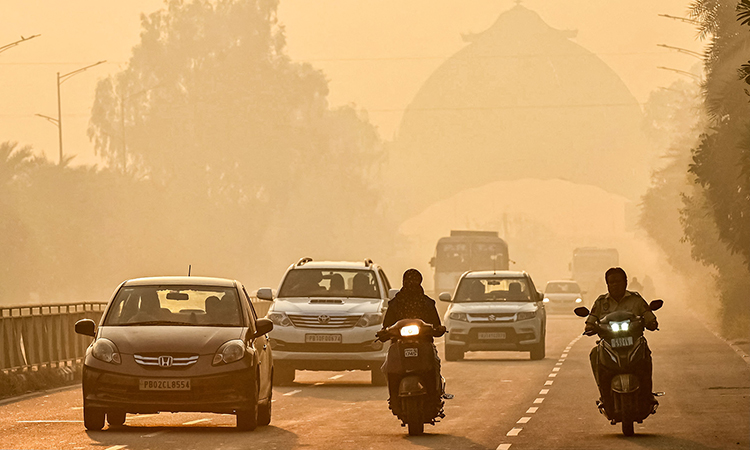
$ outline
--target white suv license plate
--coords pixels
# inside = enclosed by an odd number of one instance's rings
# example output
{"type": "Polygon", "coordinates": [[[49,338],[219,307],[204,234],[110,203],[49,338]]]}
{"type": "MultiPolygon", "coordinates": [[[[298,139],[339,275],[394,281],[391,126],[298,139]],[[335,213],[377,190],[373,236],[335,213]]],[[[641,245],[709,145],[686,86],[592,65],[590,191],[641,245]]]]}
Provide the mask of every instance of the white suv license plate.
{"type": "Polygon", "coordinates": [[[140,379],[139,390],[156,391],[187,391],[191,390],[191,379],[140,379]]]}
{"type": "Polygon", "coordinates": [[[478,339],[487,340],[495,339],[500,340],[506,339],[506,333],[504,332],[479,332],[478,335],[478,339]]]}
{"type": "Polygon", "coordinates": [[[305,343],[342,343],[342,334],[305,334],[305,343]]]}
{"type": "Polygon", "coordinates": [[[624,347],[633,345],[633,339],[630,335],[626,337],[618,338],[612,338],[611,342],[611,346],[614,348],[624,347]]]}

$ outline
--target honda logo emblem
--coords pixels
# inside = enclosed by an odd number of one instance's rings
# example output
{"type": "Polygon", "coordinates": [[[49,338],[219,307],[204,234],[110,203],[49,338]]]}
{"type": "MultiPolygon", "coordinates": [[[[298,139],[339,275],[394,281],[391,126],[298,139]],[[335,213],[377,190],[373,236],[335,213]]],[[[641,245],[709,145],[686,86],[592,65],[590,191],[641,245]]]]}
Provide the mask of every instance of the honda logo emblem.
{"type": "Polygon", "coordinates": [[[330,316],[323,314],[325,315],[322,315],[318,316],[318,322],[322,324],[328,324],[328,323],[330,320],[330,316]]]}
{"type": "Polygon", "coordinates": [[[164,356],[159,356],[158,359],[158,363],[160,367],[171,367],[173,362],[173,357],[171,356],[166,355],[164,356]]]}

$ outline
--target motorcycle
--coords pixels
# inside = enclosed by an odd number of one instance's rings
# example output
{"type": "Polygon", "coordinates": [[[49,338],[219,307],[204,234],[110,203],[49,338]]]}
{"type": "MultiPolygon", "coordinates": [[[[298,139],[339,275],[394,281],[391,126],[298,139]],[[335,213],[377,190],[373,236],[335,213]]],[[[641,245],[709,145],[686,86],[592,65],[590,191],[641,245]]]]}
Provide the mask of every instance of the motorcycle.
{"type": "MultiPolygon", "coordinates": [[[[430,338],[442,336],[446,332],[443,326],[437,328],[418,319],[402,319],[386,329],[381,330],[376,334],[379,341],[392,340],[383,369],[388,376],[388,383],[398,383],[398,398],[391,400],[392,411],[402,422],[402,426],[407,426],[409,435],[421,435],[424,431],[424,424],[428,423],[433,425],[445,416],[443,410],[443,398],[452,398],[444,393],[444,380],[437,372],[435,350],[430,338]]],[[[389,391],[395,394],[395,390],[389,384],[389,391]]]]}
{"type": "MultiPolygon", "coordinates": [[[[612,403],[609,409],[601,402],[597,402],[600,411],[614,425],[621,422],[623,435],[628,436],[634,435],[634,422],[640,423],[651,414],[655,414],[659,402],[648,401],[652,397],[639,391],[640,386],[639,379],[636,373],[646,357],[646,340],[644,336],[645,323],[643,318],[626,311],[616,311],[606,315],[596,323],[595,331],[583,333],[586,335],[598,334],[599,338],[596,349],[598,364],[604,367],[609,373],[614,374],[610,383],[612,403]]],[[[590,314],[587,307],[579,307],[574,310],[575,314],[581,317],[586,317],[590,314]]],[[[663,300],[650,301],[649,308],[653,311],[662,308],[663,300]]],[[[664,392],[658,392],[653,394],[660,397],[664,392]]]]}

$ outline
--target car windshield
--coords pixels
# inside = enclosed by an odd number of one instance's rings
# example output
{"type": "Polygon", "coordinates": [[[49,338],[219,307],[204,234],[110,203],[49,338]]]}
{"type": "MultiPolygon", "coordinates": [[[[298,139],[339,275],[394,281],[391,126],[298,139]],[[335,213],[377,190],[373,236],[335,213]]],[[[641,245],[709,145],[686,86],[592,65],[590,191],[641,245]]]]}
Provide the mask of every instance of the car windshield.
{"type": "Polygon", "coordinates": [[[476,278],[464,278],[459,285],[454,301],[459,302],[517,302],[532,301],[532,297],[529,294],[529,288],[526,278],[488,278],[484,279],[476,278]]]}
{"type": "Polygon", "coordinates": [[[232,288],[205,286],[126,286],[120,289],[112,303],[103,325],[129,326],[138,325],[162,325],[175,326],[179,325],[198,326],[242,326],[239,302],[236,289],[232,288]]]}
{"type": "Polygon", "coordinates": [[[278,297],[343,297],[366,298],[381,298],[380,290],[373,271],[367,270],[321,269],[294,269],[289,271],[279,291],[278,297]]]}
{"type": "Polygon", "coordinates": [[[545,293],[564,294],[576,294],[580,293],[580,288],[577,283],[573,282],[549,282],[545,289],[545,293]]]}

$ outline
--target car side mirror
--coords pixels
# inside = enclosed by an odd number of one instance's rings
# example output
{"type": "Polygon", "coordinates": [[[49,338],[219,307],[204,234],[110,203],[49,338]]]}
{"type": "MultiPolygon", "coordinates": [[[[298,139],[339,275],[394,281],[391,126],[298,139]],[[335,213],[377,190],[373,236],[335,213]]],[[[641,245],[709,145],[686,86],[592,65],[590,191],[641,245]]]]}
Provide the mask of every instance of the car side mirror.
{"type": "Polygon", "coordinates": [[[538,302],[542,302],[544,298],[544,296],[542,292],[538,291],[536,292],[537,296],[537,300],[538,302]]]}
{"type": "Polygon", "coordinates": [[[439,294],[439,300],[446,302],[451,302],[452,300],[451,294],[448,292],[443,292],[439,294]]]}
{"type": "Polygon", "coordinates": [[[399,291],[399,289],[390,289],[388,295],[389,296],[389,300],[394,298],[399,291]]]}
{"type": "Polygon", "coordinates": [[[75,332],[78,334],[95,337],[96,333],[96,325],[94,321],[90,319],[81,319],[75,323],[74,328],[75,332]]]}
{"type": "Polygon", "coordinates": [[[588,317],[588,316],[590,312],[588,308],[583,306],[577,308],[575,308],[574,311],[575,314],[580,317],[588,317]]]}
{"type": "Polygon", "coordinates": [[[257,290],[256,297],[261,300],[266,300],[271,301],[275,298],[273,298],[273,293],[271,288],[261,288],[257,290]]]}
{"type": "Polygon", "coordinates": [[[664,301],[661,299],[656,299],[652,301],[649,304],[650,309],[653,311],[660,309],[663,305],[664,301]]]}
{"type": "Polygon", "coordinates": [[[266,334],[273,330],[273,323],[270,319],[264,318],[260,318],[256,320],[256,332],[254,337],[258,337],[266,334]]]}

